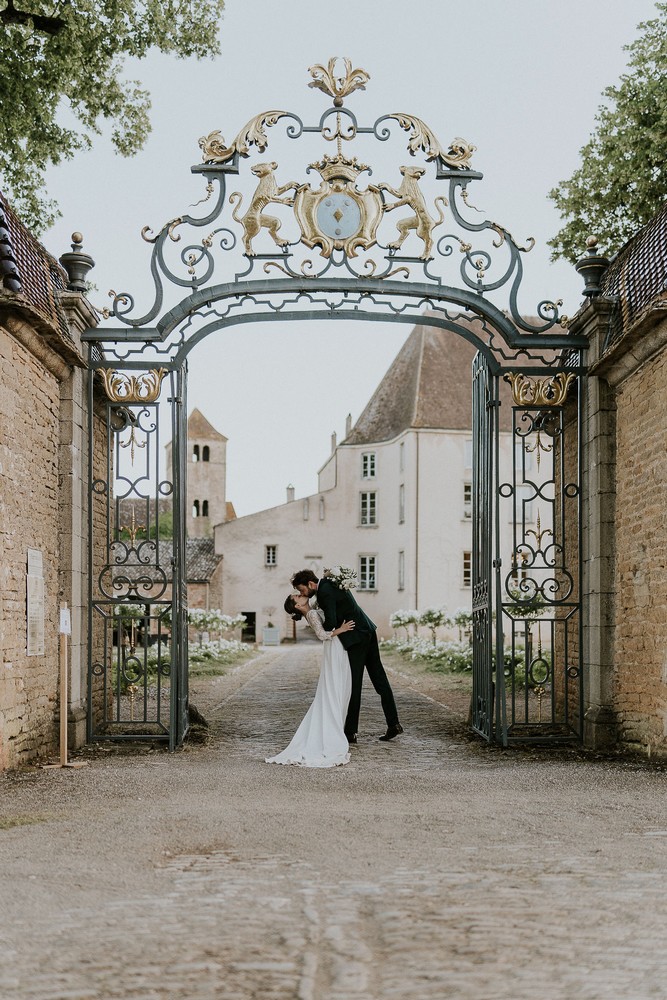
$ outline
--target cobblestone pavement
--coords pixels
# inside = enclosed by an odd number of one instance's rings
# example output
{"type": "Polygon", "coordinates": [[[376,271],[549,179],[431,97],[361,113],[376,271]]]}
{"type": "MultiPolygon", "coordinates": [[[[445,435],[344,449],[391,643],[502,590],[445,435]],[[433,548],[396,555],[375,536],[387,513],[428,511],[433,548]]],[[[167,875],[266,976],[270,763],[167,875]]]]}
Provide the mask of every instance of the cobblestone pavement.
{"type": "Polygon", "coordinates": [[[0,997],[36,1000],[196,1000],[404,1000],[559,998],[563,1000],[667,998],[667,804],[664,773],[633,761],[583,759],[580,754],[504,752],[456,735],[448,708],[397,682],[396,694],[406,735],[391,744],[377,742],[383,720],[372,688],[365,692],[360,740],[350,765],[326,771],[264,765],[263,758],[286,745],[314,691],[320,648],[307,645],[265,652],[233,675],[200,685],[214,729],[210,741],[171,755],[158,751],[90,751],[88,767],[77,771],[26,771],[0,780],[0,816],[20,824],[0,831],[0,997]]]}

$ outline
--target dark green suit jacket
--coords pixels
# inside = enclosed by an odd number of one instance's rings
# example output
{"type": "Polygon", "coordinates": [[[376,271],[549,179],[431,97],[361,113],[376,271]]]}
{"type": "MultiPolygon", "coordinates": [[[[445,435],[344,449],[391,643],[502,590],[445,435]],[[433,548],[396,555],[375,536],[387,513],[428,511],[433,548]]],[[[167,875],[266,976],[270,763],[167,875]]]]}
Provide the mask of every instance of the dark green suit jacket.
{"type": "Polygon", "coordinates": [[[365,613],[358,604],[350,591],[341,589],[324,577],[318,582],[317,597],[318,605],[324,613],[324,629],[330,631],[338,627],[345,621],[354,620],[356,629],[338,635],[343,647],[348,648],[367,639],[378,628],[375,624],[365,613]]]}

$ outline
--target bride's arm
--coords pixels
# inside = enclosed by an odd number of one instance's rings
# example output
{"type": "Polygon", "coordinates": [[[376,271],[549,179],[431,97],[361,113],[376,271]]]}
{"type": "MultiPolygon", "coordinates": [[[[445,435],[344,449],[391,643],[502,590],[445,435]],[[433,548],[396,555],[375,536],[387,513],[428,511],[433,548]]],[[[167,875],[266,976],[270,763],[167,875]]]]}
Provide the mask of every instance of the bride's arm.
{"type": "Polygon", "coordinates": [[[331,639],[334,633],[332,632],[325,631],[319,614],[315,609],[311,609],[306,614],[306,619],[319,640],[324,641],[331,639]]]}

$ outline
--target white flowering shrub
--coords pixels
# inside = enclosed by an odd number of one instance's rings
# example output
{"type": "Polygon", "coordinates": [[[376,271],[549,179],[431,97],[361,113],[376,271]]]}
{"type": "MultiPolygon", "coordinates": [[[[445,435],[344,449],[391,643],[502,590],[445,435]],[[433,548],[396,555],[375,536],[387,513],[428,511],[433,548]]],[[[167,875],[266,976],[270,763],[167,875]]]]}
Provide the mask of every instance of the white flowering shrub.
{"type": "Polygon", "coordinates": [[[449,626],[451,623],[444,607],[441,608],[431,607],[424,610],[419,616],[418,624],[426,627],[430,630],[433,644],[436,645],[436,634],[437,628],[449,626]]]}
{"type": "Polygon", "coordinates": [[[247,620],[241,613],[233,616],[223,614],[220,609],[203,609],[193,608],[188,610],[188,622],[190,626],[201,632],[210,632],[222,634],[232,631],[242,625],[247,620]]]}
{"type": "Polygon", "coordinates": [[[394,651],[407,660],[423,662],[427,664],[427,669],[442,672],[464,672],[472,670],[472,646],[467,642],[460,642],[453,640],[439,640],[434,643],[431,639],[420,637],[413,637],[407,640],[381,640],[380,645],[383,650],[394,651]]]}
{"type": "Polygon", "coordinates": [[[472,634],[472,625],[473,621],[471,611],[463,608],[459,608],[454,613],[451,619],[451,626],[458,630],[458,640],[463,642],[464,636],[470,638],[472,634]]]}
{"type": "Polygon", "coordinates": [[[200,663],[213,660],[225,662],[230,660],[236,658],[238,654],[244,653],[250,649],[248,645],[234,639],[220,639],[204,642],[198,646],[190,650],[189,659],[191,663],[200,663]]]}
{"type": "Polygon", "coordinates": [[[389,622],[393,630],[404,628],[406,633],[406,638],[409,638],[409,625],[415,626],[419,623],[420,613],[416,610],[396,610],[390,617],[389,622]]]}

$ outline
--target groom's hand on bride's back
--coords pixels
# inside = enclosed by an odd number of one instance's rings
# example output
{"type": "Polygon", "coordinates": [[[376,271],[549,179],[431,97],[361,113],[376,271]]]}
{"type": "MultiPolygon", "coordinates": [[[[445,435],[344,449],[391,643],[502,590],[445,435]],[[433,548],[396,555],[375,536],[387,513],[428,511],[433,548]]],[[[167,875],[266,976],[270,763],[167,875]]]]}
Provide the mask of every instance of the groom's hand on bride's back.
{"type": "Polygon", "coordinates": [[[336,631],[339,633],[351,631],[355,628],[355,622],[351,620],[345,621],[340,625],[336,631]]]}

